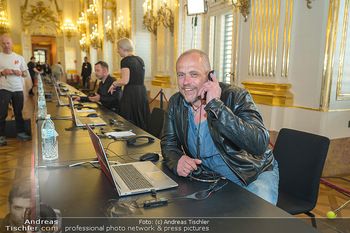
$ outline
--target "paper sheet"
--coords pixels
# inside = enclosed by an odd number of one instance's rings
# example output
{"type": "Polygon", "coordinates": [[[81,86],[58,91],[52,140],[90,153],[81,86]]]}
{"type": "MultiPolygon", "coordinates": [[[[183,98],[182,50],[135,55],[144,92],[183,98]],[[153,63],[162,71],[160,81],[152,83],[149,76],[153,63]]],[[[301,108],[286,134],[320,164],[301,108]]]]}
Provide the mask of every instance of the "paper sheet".
{"type": "Polygon", "coordinates": [[[136,134],[130,131],[120,131],[116,132],[109,132],[105,133],[105,135],[110,136],[118,137],[122,137],[135,136],[136,134]]]}
{"type": "Polygon", "coordinates": [[[77,108],[76,112],[79,113],[92,113],[97,112],[93,109],[84,109],[78,110],[77,108]]]}

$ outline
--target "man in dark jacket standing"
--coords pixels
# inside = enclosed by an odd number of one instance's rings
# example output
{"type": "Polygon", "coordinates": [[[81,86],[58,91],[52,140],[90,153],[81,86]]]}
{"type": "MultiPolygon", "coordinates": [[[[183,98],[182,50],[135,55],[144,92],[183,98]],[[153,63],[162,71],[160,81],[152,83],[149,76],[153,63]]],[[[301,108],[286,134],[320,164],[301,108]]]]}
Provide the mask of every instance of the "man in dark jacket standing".
{"type": "Polygon", "coordinates": [[[47,75],[48,77],[51,73],[51,69],[48,63],[48,60],[45,60],[45,64],[43,66],[43,70],[45,77],[47,75]]]}
{"type": "MultiPolygon", "coordinates": [[[[42,74],[42,72],[38,70],[37,71],[36,64],[36,59],[35,57],[31,57],[30,60],[27,65],[31,79],[32,79],[33,87],[36,83],[35,82],[35,78],[36,74],[42,74]]],[[[29,92],[29,94],[34,94],[32,88],[29,92]]]]}
{"type": "Polygon", "coordinates": [[[84,57],[84,62],[82,66],[82,70],[81,75],[83,79],[83,85],[84,87],[88,87],[88,88],[90,87],[89,82],[92,71],[92,68],[90,63],[88,62],[88,58],[86,57],[84,57]]]}
{"type": "Polygon", "coordinates": [[[176,64],[176,68],[179,92],[175,94],[170,98],[165,115],[162,141],[161,142],[162,154],[168,167],[176,174],[183,177],[192,176],[197,169],[212,170],[273,204],[277,204],[279,175],[277,163],[270,149],[267,148],[269,143],[269,135],[264,125],[261,117],[249,93],[245,90],[238,87],[223,83],[219,83],[214,75],[210,73],[210,65],[208,56],[200,50],[188,50],[179,57],[176,64]],[[211,81],[207,76],[210,75],[211,81]]]}

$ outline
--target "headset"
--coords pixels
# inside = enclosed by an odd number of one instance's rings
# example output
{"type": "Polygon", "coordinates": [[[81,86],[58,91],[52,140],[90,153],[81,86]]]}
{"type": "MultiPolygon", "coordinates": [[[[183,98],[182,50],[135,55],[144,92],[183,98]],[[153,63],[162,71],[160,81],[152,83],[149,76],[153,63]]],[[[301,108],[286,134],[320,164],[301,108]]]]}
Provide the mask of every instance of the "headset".
{"type": "Polygon", "coordinates": [[[218,172],[213,171],[203,165],[197,165],[197,170],[192,171],[188,176],[191,179],[202,182],[211,183],[218,182],[222,177],[222,175],[218,172]]]}

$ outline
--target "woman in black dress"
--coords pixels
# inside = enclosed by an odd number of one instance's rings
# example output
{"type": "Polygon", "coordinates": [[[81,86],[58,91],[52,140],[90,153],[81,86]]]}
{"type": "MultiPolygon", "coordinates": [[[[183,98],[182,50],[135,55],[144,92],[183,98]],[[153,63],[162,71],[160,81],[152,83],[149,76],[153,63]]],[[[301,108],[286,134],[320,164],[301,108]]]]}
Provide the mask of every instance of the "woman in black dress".
{"type": "Polygon", "coordinates": [[[144,84],[145,66],[143,60],[139,57],[134,54],[134,46],[131,40],[127,38],[122,38],[117,43],[117,51],[123,59],[121,61],[121,78],[116,81],[112,83],[111,87],[109,88],[109,92],[113,92],[118,86],[124,86],[123,94],[121,99],[120,108],[120,115],[137,126],[145,130],[147,125],[150,114],[150,110],[149,106],[147,90],[144,84]]]}

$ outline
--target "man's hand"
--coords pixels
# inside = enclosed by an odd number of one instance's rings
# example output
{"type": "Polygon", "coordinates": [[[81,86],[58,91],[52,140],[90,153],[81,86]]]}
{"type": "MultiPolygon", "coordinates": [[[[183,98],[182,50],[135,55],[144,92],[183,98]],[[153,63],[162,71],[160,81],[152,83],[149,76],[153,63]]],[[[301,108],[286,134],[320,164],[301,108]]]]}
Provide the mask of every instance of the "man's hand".
{"type": "Polygon", "coordinates": [[[201,160],[197,159],[190,158],[189,156],[185,155],[183,155],[179,160],[177,166],[177,174],[180,176],[187,177],[192,171],[197,170],[197,165],[201,164],[202,162],[201,160]]]}
{"type": "Polygon", "coordinates": [[[2,73],[4,76],[8,76],[13,75],[13,71],[10,69],[7,68],[3,70],[2,73]]]}
{"type": "Polygon", "coordinates": [[[12,73],[16,76],[22,76],[22,71],[18,70],[12,70],[12,73]]]}
{"type": "Polygon", "coordinates": [[[98,102],[100,99],[100,95],[96,93],[95,92],[95,96],[92,96],[88,97],[91,102],[98,102]]]}
{"type": "Polygon", "coordinates": [[[212,99],[221,97],[221,89],[218,81],[214,74],[211,73],[210,75],[212,79],[212,81],[208,81],[205,83],[203,85],[201,89],[198,93],[199,96],[203,99],[206,92],[207,94],[206,99],[206,103],[210,102],[212,99]]]}
{"type": "Polygon", "coordinates": [[[80,101],[81,97],[80,99],[80,96],[71,96],[72,100],[80,101]]]}

